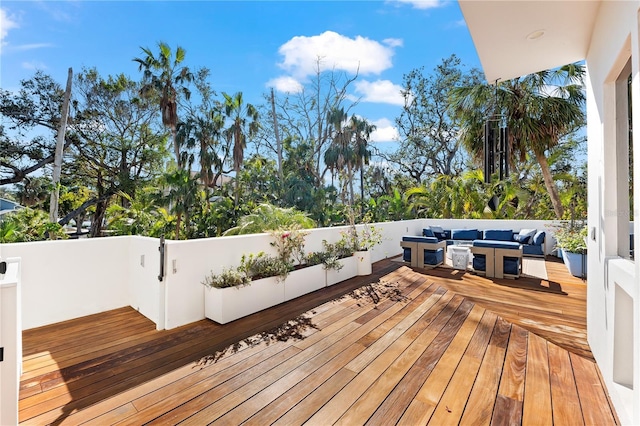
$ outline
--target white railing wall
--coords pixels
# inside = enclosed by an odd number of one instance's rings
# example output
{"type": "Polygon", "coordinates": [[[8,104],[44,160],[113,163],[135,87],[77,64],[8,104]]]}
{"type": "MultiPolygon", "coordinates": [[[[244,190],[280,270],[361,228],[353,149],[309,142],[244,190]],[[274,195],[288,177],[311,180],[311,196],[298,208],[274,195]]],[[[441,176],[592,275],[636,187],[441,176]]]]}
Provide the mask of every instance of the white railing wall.
{"type": "MultiPolygon", "coordinates": [[[[23,328],[27,329],[96,313],[125,306],[131,306],[156,323],[158,329],[170,329],[204,318],[204,288],[202,282],[207,274],[221,272],[224,267],[231,268],[237,267],[243,254],[265,252],[275,254],[275,250],[270,244],[272,238],[268,233],[181,241],[166,241],[165,262],[165,274],[162,281],[158,280],[160,269],[159,239],[136,236],[10,244],[2,244],[3,256],[23,258],[23,328]]],[[[553,222],[545,221],[415,219],[373,224],[382,229],[383,241],[372,250],[372,262],[401,254],[399,243],[403,235],[420,235],[423,228],[429,225],[439,225],[446,229],[508,229],[537,228],[549,232],[545,249],[548,254],[553,250],[553,222]]],[[[322,241],[337,242],[347,227],[309,229],[305,242],[305,252],[322,251],[322,241]]]]}
{"type": "Polygon", "coordinates": [[[146,237],[133,236],[127,238],[129,245],[128,249],[129,275],[127,280],[129,291],[129,305],[157,324],[157,329],[164,329],[164,309],[159,308],[165,305],[164,300],[165,295],[164,282],[159,280],[160,266],[159,239],[146,237]]]}
{"type": "Polygon", "coordinates": [[[5,274],[0,274],[0,347],[2,351],[2,360],[0,364],[0,425],[11,425],[18,424],[19,381],[22,370],[22,358],[21,295],[21,264],[19,258],[1,259],[7,262],[7,269],[5,274]]]}
{"type": "Polygon", "coordinates": [[[263,251],[272,254],[276,254],[274,248],[270,246],[271,236],[267,234],[254,234],[254,235],[223,237],[181,241],[166,241],[166,275],[165,328],[170,329],[205,318],[204,313],[204,288],[202,281],[212,271],[219,273],[224,268],[236,268],[240,263],[242,254],[256,253],[263,251]]]}
{"type": "Polygon", "coordinates": [[[34,242],[30,243],[2,244],[2,257],[22,257],[22,277],[23,329],[28,329],[130,305],[129,288],[130,279],[129,268],[129,245],[130,237],[114,237],[108,238],[34,242]]]}
{"type": "MultiPolygon", "coordinates": [[[[204,313],[204,288],[202,284],[204,277],[212,272],[219,273],[225,268],[233,268],[239,265],[242,256],[263,251],[269,254],[276,254],[275,249],[269,244],[274,240],[270,234],[256,234],[183,241],[167,241],[166,274],[165,328],[170,329],[205,318],[204,313]]],[[[420,219],[411,221],[378,223],[374,225],[382,228],[383,243],[373,251],[372,261],[377,261],[400,253],[399,241],[408,229],[415,234],[421,232],[420,219]]],[[[337,242],[341,237],[340,232],[346,231],[348,227],[334,227],[309,230],[305,240],[305,252],[322,251],[322,240],[331,243],[337,242]]]]}

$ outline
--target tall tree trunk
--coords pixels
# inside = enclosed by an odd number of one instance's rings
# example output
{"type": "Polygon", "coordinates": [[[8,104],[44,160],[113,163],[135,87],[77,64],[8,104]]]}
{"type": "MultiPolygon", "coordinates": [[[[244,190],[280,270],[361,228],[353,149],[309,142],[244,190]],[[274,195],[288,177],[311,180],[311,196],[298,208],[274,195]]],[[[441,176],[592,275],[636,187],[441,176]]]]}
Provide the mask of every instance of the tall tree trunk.
{"type": "Polygon", "coordinates": [[[180,152],[177,139],[177,133],[176,128],[175,126],[171,126],[171,132],[173,144],[175,159],[176,157],[176,163],[179,169],[182,167],[180,155],[180,152]]]}
{"type": "Polygon", "coordinates": [[[182,213],[178,213],[176,216],[176,231],[175,239],[178,240],[180,239],[180,233],[181,223],[182,213]]]}
{"type": "Polygon", "coordinates": [[[365,203],[364,196],[364,164],[362,164],[360,168],[360,182],[361,202],[361,217],[364,218],[364,207],[365,203]]]}
{"type": "Polygon", "coordinates": [[[564,211],[563,207],[561,203],[557,187],[554,181],[546,158],[543,153],[535,151],[535,155],[537,160],[541,168],[542,173],[545,184],[551,200],[554,211],[558,220],[562,219],[564,211]]]}
{"type": "Polygon", "coordinates": [[[97,203],[96,205],[95,212],[93,216],[93,219],[90,230],[90,237],[100,237],[102,234],[102,227],[106,210],[107,201],[105,200],[97,203]]]}
{"type": "Polygon", "coordinates": [[[280,138],[278,125],[275,104],[274,90],[271,87],[271,105],[273,118],[274,132],[276,141],[278,162],[278,176],[281,181],[283,178],[283,173],[282,164],[283,160],[282,149],[282,144],[280,138]]]}
{"type": "Polygon", "coordinates": [[[239,204],[239,188],[240,188],[239,184],[239,180],[240,176],[239,175],[240,169],[236,167],[235,186],[235,193],[234,206],[237,210],[237,208],[239,204]]]}
{"type": "Polygon", "coordinates": [[[49,220],[53,223],[57,222],[58,218],[59,184],[60,180],[62,160],[64,143],[68,116],[73,74],[72,68],[68,68],[68,77],[65,90],[61,114],[60,124],[58,129],[54,161],[53,170],[53,188],[50,199],[50,213],[49,220]]]}
{"type": "Polygon", "coordinates": [[[353,175],[353,171],[352,166],[349,165],[348,168],[349,189],[350,202],[350,206],[353,206],[354,202],[354,198],[353,175]]]}

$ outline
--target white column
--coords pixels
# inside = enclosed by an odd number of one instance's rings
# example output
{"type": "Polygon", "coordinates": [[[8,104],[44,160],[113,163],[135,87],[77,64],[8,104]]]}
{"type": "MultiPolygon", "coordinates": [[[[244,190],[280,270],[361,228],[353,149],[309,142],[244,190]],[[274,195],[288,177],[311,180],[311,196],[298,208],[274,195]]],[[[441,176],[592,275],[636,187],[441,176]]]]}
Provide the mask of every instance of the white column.
{"type": "Polygon", "coordinates": [[[20,313],[20,258],[9,258],[7,262],[7,270],[5,274],[0,276],[0,346],[3,350],[3,359],[0,363],[0,424],[5,425],[18,424],[19,381],[22,370],[22,337],[20,313]]]}

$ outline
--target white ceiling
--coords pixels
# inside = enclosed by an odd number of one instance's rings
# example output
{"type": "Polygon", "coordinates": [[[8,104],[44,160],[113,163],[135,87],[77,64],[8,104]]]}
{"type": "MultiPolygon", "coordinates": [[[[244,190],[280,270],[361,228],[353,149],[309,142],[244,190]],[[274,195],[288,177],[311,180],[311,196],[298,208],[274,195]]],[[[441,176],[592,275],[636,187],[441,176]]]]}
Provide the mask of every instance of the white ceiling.
{"type": "Polygon", "coordinates": [[[499,80],[507,80],[527,74],[560,66],[585,59],[590,41],[591,34],[600,4],[600,0],[583,1],[573,0],[540,1],[522,0],[494,1],[480,0],[459,0],[459,4],[472,37],[488,82],[499,80]],[[527,38],[541,31],[545,33],[537,39],[527,38]]]}

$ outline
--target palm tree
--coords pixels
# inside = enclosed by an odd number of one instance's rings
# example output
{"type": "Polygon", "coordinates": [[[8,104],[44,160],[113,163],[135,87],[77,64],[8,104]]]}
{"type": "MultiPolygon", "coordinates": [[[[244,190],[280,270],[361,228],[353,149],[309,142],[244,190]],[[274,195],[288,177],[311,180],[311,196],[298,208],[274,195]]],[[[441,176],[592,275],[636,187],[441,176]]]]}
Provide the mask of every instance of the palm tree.
{"type": "Polygon", "coordinates": [[[547,159],[548,152],[558,145],[562,138],[574,132],[584,125],[585,119],[584,109],[585,97],[583,86],[584,66],[576,64],[570,64],[554,70],[538,72],[520,78],[498,83],[494,86],[484,84],[468,87],[457,88],[452,91],[451,105],[462,124],[461,135],[462,141],[471,152],[478,157],[482,155],[483,143],[483,127],[485,119],[494,113],[503,114],[509,130],[508,144],[512,162],[516,159],[523,162],[528,152],[533,152],[539,165],[557,218],[562,219],[564,211],[547,159]]]}
{"type": "Polygon", "coordinates": [[[331,170],[332,176],[337,171],[339,175],[346,170],[346,179],[342,179],[342,188],[341,193],[344,201],[344,194],[346,191],[347,180],[350,184],[350,189],[349,206],[353,203],[354,196],[353,191],[353,171],[356,161],[356,154],[350,142],[352,133],[350,128],[346,126],[347,116],[343,108],[333,108],[327,114],[327,122],[330,127],[330,132],[332,141],[330,145],[324,153],[324,160],[327,167],[331,170]]]}
{"type": "Polygon", "coordinates": [[[184,169],[175,169],[167,172],[161,177],[161,182],[164,189],[160,196],[161,201],[169,205],[170,210],[176,217],[175,239],[180,239],[183,220],[184,219],[185,236],[189,234],[190,220],[190,213],[198,197],[198,186],[195,179],[191,178],[189,171],[184,169]]]}
{"type": "Polygon", "coordinates": [[[143,72],[143,78],[144,84],[141,90],[142,96],[157,96],[161,113],[163,125],[171,131],[174,152],[178,166],[182,165],[180,154],[180,149],[176,136],[176,132],[178,121],[177,106],[180,95],[189,100],[190,90],[184,85],[193,81],[193,76],[189,69],[181,65],[185,57],[185,50],[181,47],[177,47],[174,56],[170,48],[165,42],[158,42],[159,52],[157,57],[149,48],[141,48],[145,57],[132,59],[139,64],[139,70],[143,72]]]}
{"type": "Polygon", "coordinates": [[[354,138],[355,164],[355,168],[360,171],[361,208],[361,216],[363,213],[365,200],[364,199],[364,166],[369,164],[371,152],[368,148],[368,144],[371,134],[376,130],[376,126],[370,123],[365,119],[358,118],[354,114],[351,118],[350,123],[351,132],[354,138]]]}
{"type": "Polygon", "coordinates": [[[178,124],[177,131],[177,137],[179,145],[187,149],[190,153],[188,156],[184,151],[181,155],[182,164],[189,164],[193,163],[194,159],[193,151],[197,151],[199,161],[200,171],[199,176],[205,188],[213,187],[218,177],[222,172],[223,166],[222,158],[218,154],[218,147],[224,149],[224,145],[221,141],[224,124],[224,118],[220,112],[214,110],[209,112],[204,116],[193,116],[178,124]]]}
{"type": "Polygon", "coordinates": [[[235,182],[236,189],[235,200],[236,207],[239,201],[239,174],[243,161],[247,138],[251,138],[256,134],[259,129],[259,124],[258,120],[259,116],[257,109],[251,104],[244,104],[242,92],[238,92],[232,96],[223,92],[224,100],[224,109],[226,117],[232,120],[226,131],[228,137],[233,140],[233,166],[236,173],[235,182]]]}
{"type": "Polygon", "coordinates": [[[227,230],[223,235],[234,235],[258,233],[283,229],[309,229],[315,227],[315,222],[308,217],[306,213],[299,211],[294,208],[282,208],[266,203],[264,203],[257,206],[250,214],[243,216],[238,219],[238,226],[227,230]]]}

